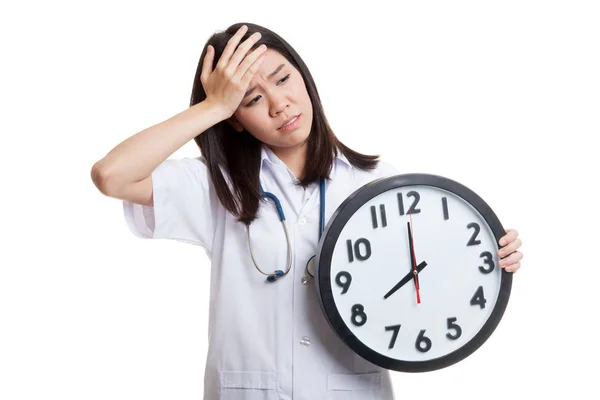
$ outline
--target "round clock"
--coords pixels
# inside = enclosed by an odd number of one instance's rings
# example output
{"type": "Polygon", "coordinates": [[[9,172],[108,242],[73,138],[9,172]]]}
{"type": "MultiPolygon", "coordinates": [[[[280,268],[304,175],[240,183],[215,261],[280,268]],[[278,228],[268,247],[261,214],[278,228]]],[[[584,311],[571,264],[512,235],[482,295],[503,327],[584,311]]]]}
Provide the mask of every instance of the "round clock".
{"type": "Polygon", "coordinates": [[[322,234],[317,252],[315,282],[322,310],[334,331],[352,350],[365,359],[386,369],[408,372],[423,372],[443,368],[460,361],[474,352],[488,339],[497,326],[506,308],[510,294],[512,275],[498,266],[498,242],[505,232],[499,220],[489,206],[474,192],[460,183],[440,176],[427,174],[403,174],[372,181],[355,191],[335,211],[322,234]]]}

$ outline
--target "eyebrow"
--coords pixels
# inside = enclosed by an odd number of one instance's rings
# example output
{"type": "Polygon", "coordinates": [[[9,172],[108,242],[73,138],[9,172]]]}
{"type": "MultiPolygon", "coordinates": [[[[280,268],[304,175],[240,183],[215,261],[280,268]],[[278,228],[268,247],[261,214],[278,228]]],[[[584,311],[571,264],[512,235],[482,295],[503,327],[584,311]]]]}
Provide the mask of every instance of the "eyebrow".
{"type": "MultiPolygon", "coordinates": [[[[284,66],[284,64],[282,64],[278,66],[275,71],[268,75],[267,79],[270,79],[278,73],[284,66]]],[[[245,93],[244,98],[245,98],[249,95],[255,90],[257,86],[255,84],[255,86],[251,88],[245,93]]]]}

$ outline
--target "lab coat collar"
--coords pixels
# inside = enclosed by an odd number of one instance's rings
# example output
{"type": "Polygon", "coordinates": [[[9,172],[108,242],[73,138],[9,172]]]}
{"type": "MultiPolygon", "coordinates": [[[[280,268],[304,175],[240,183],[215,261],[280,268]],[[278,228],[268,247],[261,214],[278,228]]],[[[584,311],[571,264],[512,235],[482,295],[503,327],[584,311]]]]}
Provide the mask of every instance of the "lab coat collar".
{"type": "MultiPolygon", "coordinates": [[[[260,165],[261,171],[265,162],[273,164],[285,165],[266,144],[262,143],[261,146],[261,161],[260,165]]],[[[351,167],[351,164],[341,150],[338,149],[338,154],[335,158],[335,160],[338,160],[349,167],[351,167]]]]}

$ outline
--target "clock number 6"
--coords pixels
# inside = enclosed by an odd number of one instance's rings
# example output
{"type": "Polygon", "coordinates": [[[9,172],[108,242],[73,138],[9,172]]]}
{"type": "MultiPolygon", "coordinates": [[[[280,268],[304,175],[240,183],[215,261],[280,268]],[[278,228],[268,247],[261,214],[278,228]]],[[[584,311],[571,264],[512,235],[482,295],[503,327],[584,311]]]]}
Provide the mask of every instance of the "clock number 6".
{"type": "Polygon", "coordinates": [[[420,332],[415,343],[415,346],[417,350],[423,353],[427,352],[431,349],[432,343],[430,339],[423,334],[427,331],[423,329],[420,332]]]}

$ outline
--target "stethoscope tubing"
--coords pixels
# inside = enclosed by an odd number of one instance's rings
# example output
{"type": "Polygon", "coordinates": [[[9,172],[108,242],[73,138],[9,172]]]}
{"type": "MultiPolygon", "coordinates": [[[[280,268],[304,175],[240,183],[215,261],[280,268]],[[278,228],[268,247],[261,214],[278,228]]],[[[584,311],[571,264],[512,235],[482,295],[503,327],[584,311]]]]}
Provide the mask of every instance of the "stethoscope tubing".
{"type": "MultiPolygon", "coordinates": [[[[262,274],[267,276],[267,282],[273,282],[285,276],[291,270],[292,256],[291,245],[289,235],[285,221],[285,216],[279,199],[273,193],[264,191],[261,184],[259,182],[261,199],[264,197],[272,199],[277,209],[278,215],[283,227],[286,236],[287,246],[287,265],[285,270],[276,270],[271,273],[266,273],[258,266],[251,247],[250,231],[249,224],[246,225],[249,250],[253,262],[257,270],[262,274]]],[[[325,211],[325,184],[324,179],[321,179],[319,188],[320,192],[320,212],[319,235],[319,241],[321,236],[324,229],[325,211]]],[[[305,275],[303,279],[304,283],[313,276],[308,267],[310,259],[305,268],[305,275]]],[[[311,260],[315,257],[314,255],[311,260]]]]}

